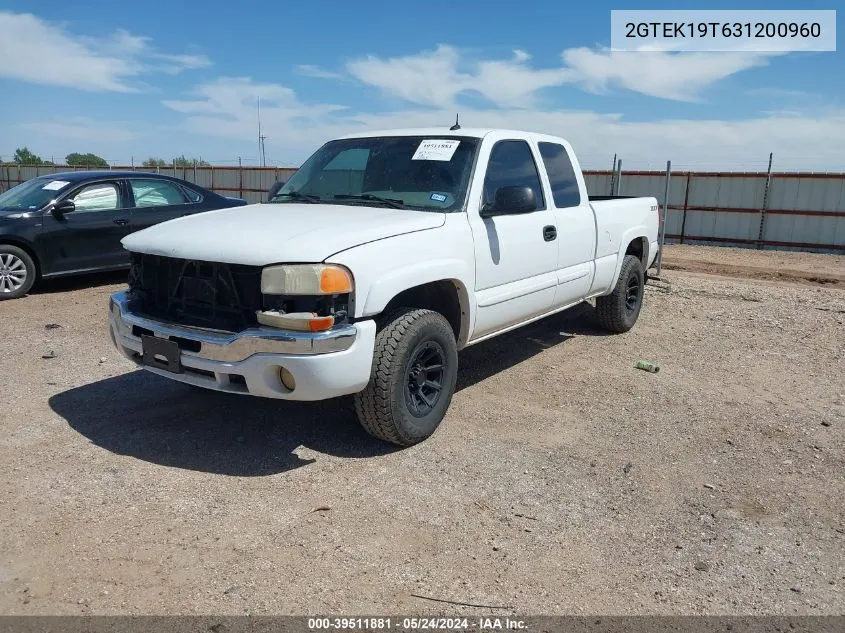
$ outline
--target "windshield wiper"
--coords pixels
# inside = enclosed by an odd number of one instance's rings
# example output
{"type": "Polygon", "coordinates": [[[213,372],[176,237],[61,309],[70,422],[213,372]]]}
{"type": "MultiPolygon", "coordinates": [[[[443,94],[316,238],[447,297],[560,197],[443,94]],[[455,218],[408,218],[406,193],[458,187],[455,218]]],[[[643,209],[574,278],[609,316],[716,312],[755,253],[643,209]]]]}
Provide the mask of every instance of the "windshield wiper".
{"type": "Polygon", "coordinates": [[[302,200],[306,201],[310,203],[320,203],[321,199],[320,197],[302,193],[298,191],[289,191],[291,192],[280,193],[276,194],[271,202],[275,202],[276,198],[285,196],[297,200],[302,200]]]}
{"type": "Polygon", "coordinates": [[[403,200],[387,198],[382,197],[369,194],[341,194],[333,196],[335,200],[359,200],[379,202],[393,208],[400,209],[405,208],[403,200]]]}

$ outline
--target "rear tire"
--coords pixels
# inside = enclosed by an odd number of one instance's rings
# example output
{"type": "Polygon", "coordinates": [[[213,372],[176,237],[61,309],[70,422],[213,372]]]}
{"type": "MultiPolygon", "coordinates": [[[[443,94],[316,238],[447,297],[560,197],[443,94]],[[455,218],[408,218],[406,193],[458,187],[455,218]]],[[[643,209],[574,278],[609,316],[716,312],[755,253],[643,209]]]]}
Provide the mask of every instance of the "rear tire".
{"type": "Polygon", "coordinates": [[[625,255],[617,283],[609,295],[597,297],[596,302],[596,315],[600,325],[605,329],[615,333],[623,333],[629,331],[637,321],[642,305],[644,290],[644,273],[640,259],[633,255],[625,255]]]}
{"type": "Polygon", "coordinates": [[[432,435],[441,423],[454,393],[457,377],[458,358],[454,333],[448,321],[439,313],[423,309],[403,308],[389,315],[377,334],[370,381],[365,389],[355,395],[355,407],[359,421],[369,434],[384,441],[405,447],[418,443],[432,435]]]}
{"type": "Polygon", "coordinates": [[[23,296],[32,288],[37,276],[37,271],[34,261],[25,251],[15,246],[0,243],[0,300],[15,299],[23,296]]]}

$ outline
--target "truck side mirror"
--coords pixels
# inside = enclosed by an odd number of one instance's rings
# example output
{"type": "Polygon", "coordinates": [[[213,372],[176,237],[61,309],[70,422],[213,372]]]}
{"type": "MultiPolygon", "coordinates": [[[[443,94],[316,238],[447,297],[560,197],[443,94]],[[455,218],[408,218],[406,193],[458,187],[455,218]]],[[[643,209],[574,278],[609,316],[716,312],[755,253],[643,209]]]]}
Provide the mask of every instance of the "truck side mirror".
{"type": "Polygon", "coordinates": [[[480,215],[485,218],[500,215],[529,213],[537,210],[537,202],[536,197],[532,188],[527,186],[506,186],[496,189],[493,202],[482,207],[480,215]]]}
{"type": "Polygon", "coordinates": [[[276,196],[279,190],[286,184],[286,180],[279,180],[272,185],[268,191],[268,196],[267,198],[268,202],[272,200],[272,198],[276,196]]]}

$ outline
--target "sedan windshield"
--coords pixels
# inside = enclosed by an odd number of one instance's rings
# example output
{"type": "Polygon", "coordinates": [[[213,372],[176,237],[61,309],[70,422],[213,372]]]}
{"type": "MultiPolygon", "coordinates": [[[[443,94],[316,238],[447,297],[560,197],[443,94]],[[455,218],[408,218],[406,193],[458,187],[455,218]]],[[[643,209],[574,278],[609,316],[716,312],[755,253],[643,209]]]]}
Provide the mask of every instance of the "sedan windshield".
{"type": "Polygon", "coordinates": [[[11,209],[32,210],[39,209],[58,196],[60,190],[68,186],[70,182],[48,178],[35,178],[20,184],[0,194],[0,208],[11,209]]]}
{"type": "Polygon", "coordinates": [[[331,141],[312,155],[270,201],[275,203],[296,202],[381,206],[392,208],[447,212],[459,210],[463,205],[479,139],[464,137],[451,137],[447,135],[435,138],[418,136],[353,138],[331,141]]]}

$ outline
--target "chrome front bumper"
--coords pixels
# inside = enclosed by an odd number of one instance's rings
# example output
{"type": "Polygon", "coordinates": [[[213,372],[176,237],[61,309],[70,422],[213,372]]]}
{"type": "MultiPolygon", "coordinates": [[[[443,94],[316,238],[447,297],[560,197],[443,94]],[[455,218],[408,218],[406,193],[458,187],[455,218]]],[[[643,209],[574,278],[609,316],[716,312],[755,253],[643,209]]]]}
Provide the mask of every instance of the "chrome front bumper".
{"type": "Polygon", "coordinates": [[[193,357],[222,362],[236,362],[244,360],[255,354],[262,353],[296,355],[318,355],[344,351],[353,346],[359,330],[353,325],[336,327],[324,332],[295,332],[263,327],[257,327],[234,333],[170,324],[151,319],[131,312],[126,290],[112,294],[110,301],[110,315],[116,333],[123,342],[138,343],[130,346],[140,351],[141,333],[188,344],[180,344],[183,357],[193,357]],[[200,349],[189,349],[198,345],[200,349]]]}

